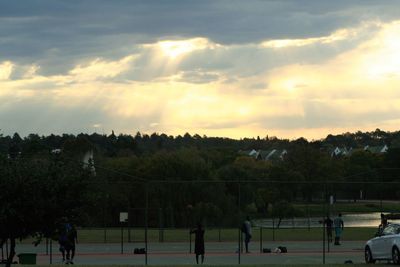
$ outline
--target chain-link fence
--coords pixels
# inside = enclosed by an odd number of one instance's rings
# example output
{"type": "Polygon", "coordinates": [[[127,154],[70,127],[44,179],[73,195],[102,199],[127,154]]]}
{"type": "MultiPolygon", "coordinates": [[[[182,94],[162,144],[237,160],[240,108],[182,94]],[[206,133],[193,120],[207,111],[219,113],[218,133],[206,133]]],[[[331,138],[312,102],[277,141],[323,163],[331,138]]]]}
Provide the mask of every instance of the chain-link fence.
{"type": "MultiPolygon", "coordinates": [[[[169,263],[183,263],[178,259],[193,255],[195,249],[195,235],[189,232],[200,223],[206,232],[204,236],[206,255],[216,262],[241,263],[275,263],[277,259],[273,255],[282,255],[280,263],[298,262],[303,263],[342,263],[349,258],[356,262],[363,262],[365,241],[373,237],[381,220],[381,213],[400,213],[400,182],[395,182],[396,171],[384,171],[372,174],[376,177],[356,176],[350,181],[264,181],[260,180],[188,181],[161,181],[155,180],[139,182],[97,183],[93,185],[97,204],[88,211],[85,220],[89,225],[78,225],[78,236],[80,244],[89,246],[96,243],[97,250],[107,254],[111,245],[114,249],[112,253],[135,254],[142,264],[156,264],[166,258],[169,263]],[[245,235],[242,228],[246,217],[250,217],[251,225],[250,254],[245,251],[245,235]],[[344,228],[339,238],[336,223],[340,213],[344,224],[344,228]],[[127,213],[127,221],[120,222],[120,212],[127,213]]],[[[46,242],[46,254],[56,253],[57,249],[50,249],[51,243],[46,242]]],[[[7,248],[5,243],[2,249],[2,258],[7,248]]]]}

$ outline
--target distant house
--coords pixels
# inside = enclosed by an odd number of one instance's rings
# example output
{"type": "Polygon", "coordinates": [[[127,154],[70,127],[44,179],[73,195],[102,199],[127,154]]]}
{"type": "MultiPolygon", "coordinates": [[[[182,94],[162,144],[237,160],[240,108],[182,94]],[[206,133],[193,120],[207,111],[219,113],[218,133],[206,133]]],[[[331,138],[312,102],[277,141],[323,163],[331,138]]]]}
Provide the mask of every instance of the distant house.
{"type": "Polygon", "coordinates": [[[350,156],[355,152],[360,151],[365,151],[369,152],[373,154],[380,154],[385,153],[388,151],[388,147],[387,145],[377,146],[371,146],[367,145],[362,148],[351,148],[347,149],[346,147],[336,147],[330,150],[330,153],[331,157],[335,157],[350,156]]]}
{"type": "Polygon", "coordinates": [[[59,149],[55,149],[51,150],[51,153],[54,154],[60,154],[61,153],[61,149],[57,148],[59,149]]]}
{"type": "Polygon", "coordinates": [[[366,151],[370,152],[374,154],[378,154],[385,153],[388,151],[388,147],[387,145],[377,146],[371,146],[367,145],[364,147],[364,151],[366,151]]]}
{"type": "Polygon", "coordinates": [[[257,159],[259,155],[259,151],[257,151],[253,149],[254,150],[251,150],[248,154],[248,155],[257,159]]]}
{"type": "Polygon", "coordinates": [[[261,159],[268,161],[271,160],[283,160],[287,153],[287,150],[285,149],[273,149],[271,150],[261,151],[261,159]]]}
{"type": "Polygon", "coordinates": [[[335,147],[330,153],[331,157],[332,157],[349,156],[352,152],[353,149],[352,148],[348,149],[345,147],[341,148],[339,147],[335,147]]]}
{"type": "Polygon", "coordinates": [[[239,151],[239,154],[249,156],[254,158],[258,160],[274,161],[275,160],[283,160],[287,154],[287,150],[285,149],[281,149],[261,150],[253,150],[255,149],[251,150],[239,151]]]}

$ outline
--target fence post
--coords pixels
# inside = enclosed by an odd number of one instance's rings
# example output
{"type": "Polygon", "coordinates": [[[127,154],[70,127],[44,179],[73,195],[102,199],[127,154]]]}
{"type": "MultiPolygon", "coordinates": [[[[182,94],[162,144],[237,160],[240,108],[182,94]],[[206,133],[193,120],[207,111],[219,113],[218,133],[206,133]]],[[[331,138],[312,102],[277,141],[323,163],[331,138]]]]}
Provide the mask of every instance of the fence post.
{"type": "Polygon", "coordinates": [[[6,239],[6,244],[5,242],[6,246],[6,256],[8,259],[9,252],[8,243],[8,239],[6,239]]]}
{"type": "Polygon", "coordinates": [[[323,217],[322,221],[323,227],[322,226],[323,242],[323,264],[325,264],[326,251],[325,250],[325,238],[326,228],[325,230],[326,224],[326,219],[325,221],[326,213],[326,208],[327,210],[326,204],[328,195],[327,194],[327,184],[325,179],[325,185],[324,183],[325,189],[325,193],[323,199],[323,217]]]}
{"type": "Polygon", "coordinates": [[[192,236],[190,232],[189,233],[189,254],[193,253],[192,252],[192,236]]]}
{"type": "Polygon", "coordinates": [[[106,206],[108,202],[108,195],[106,195],[106,199],[103,201],[105,202],[103,206],[103,226],[104,230],[103,235],[103,239],[104,243],[107,243],[107,228],[106,211],[106,206]]]}
{"type": "Polygon", "coordinates": [[[162,208],[159,208],[159,242],[164,242],[164,233],[163,224],[162,213],[163,215],[162,211],[162,208]]]}
{"type": "Polygon", "coordinates": [[[239,216],[238,225],[239,223],[238,228],[238,264],[242,263],[241,262],[241,254],[242,244],[241,223],[241,191],[240,180],[239,178],[238,189],[238,218],[239,216]]]}
{"type": "Polygon", "coordinates": [[[148,187],[148,183],[146,183],[146,191],[145,189],[146,195],[145,218],[145,265],[149,264],[148,263],[148,212],[149,204],[148,187]]]}
{"type": "Polygon", "coordinates": [[[262,253],[262,247],[263,243],[262,236],[262,226],[260,226],[260,253],[262,253]]]}
{"type": "Polygon", "coordinates": [[[128,229],[128,243],[132,243],[134,240],[134,234],[130,232],[134,230],[132,226],[134,225],[134,223],[132,219],[134,216],[135,210],[130,207],[132,206],[129,206],[128,213],[128,223],[127,221],[128,229]]]}
{"type": "Polygon", "coordinates": [[[274,242],[275,240],[275,221],[273,217],[272,224],[272,238],[274,242]]]}
{"type": "Polygon", "coordinates": [[[310,219],[309,206],[308,199],[306,205],[307,213],[308,225],[308,229],[310,232],[310,219]]]}
{"type": "Polygon", "coordinates": [[[123,238],[124,240],[123,231],[124,233],[123,224],[121,221],[121,236],[120,234],[121,238],[121,254],[123,254],[123,245],[124,241],[123,238]]]}
{"type": "Polygon", "coordinates": [[[50,264],[52,264],[52,239],[50,239],[50,259],[49,257],[50,261],[50,264]]]}
{"type": "Polygon", "coordinates": [[[322,236],[323,234],[323,264],[325,264],[325,222],[323,218],[322,236]]]}

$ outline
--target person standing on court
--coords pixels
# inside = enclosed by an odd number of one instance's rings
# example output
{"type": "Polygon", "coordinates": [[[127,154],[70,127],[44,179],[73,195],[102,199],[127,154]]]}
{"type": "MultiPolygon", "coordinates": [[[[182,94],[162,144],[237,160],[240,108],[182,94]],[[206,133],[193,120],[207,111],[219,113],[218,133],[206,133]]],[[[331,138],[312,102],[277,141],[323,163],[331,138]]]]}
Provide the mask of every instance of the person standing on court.
{"type": "Polygon", "coordinates": [[[245,245],[246,253],[249,253],[249,243],[252,237],[252,229],[251,225],[250,218],[251,217],[247,216],[245,221],[244,222],[242,227],[242,231],[245,235],[245,245]]]}
{"type": "Polygon", "coordinates": [[[67,237],[66,248],[66,259],[67,259],[66,263],[69,264],[73,264],[73,260],[74,260],[76,246],[77,240],[77,231],[74,225],[67,223],[66,226],[66,233],[67,237]]]}
{"type": "Polygon", "coordinates": [[[204,235],[205,231],[202,226],[201,223],[198,223],[197,228],[190,231],[190,234],[195,234],[195,247],[196,263],[199,264],[199,255],[201,255],[201,264],[203,264],[204,260],[205,249],[204,240],[204,235]]]}
{"type": "Polygon", "coordinates": [[[378,228],[378,233],[381,234],[388,224],[388,223],[387,219],[383,213],[381,213],[381,223],[378,228]]]}
{"type": "Polygon", "coordinates": [[[59,238],[58,237],[59,247],[59,251],[61,252],[62,256],[62,263],[66,262],[65,261],[65,255],[67,239],[67,234],[65,228],[66,227],[62,227],[62,229],[60,229],[59,238]]]}
{"type": "Polygon", "coordinates": [[[340,245],[340,240],[342,232],[344,228],[344,224],[341,213],[340,213],[337,215],[339,216],[334,219],[335,235],[335,241],[334,245],[340,245]]]}
{"type": "Polygon", "coordinates": [[[327,215],[327,217],[325,221],[326,225],[326,229],[328,241],[330,244],[332,241],[332,236],[333,222],[329,215],[327,215]]]}

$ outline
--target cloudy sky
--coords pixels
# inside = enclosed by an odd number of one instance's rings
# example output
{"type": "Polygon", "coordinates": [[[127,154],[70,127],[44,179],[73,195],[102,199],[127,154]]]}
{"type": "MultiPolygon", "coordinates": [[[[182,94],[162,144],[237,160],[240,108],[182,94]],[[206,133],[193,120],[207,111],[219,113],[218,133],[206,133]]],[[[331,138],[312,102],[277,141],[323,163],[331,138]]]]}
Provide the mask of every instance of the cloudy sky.
{"type": "Polygon", "coordinates": [[[146,133],[164,133],[175,135],[186,133],[237,138],[273,135],[280,137],[318,139],[330,134],[379,129],[389,131],[400,130],[400,5],[398,0],[322,0],[225,0],[142,0],[29,0],[0,0],[0,134],[21,133],[55,134],[88,132],[134,134],[138,131],[146,133]]]}

